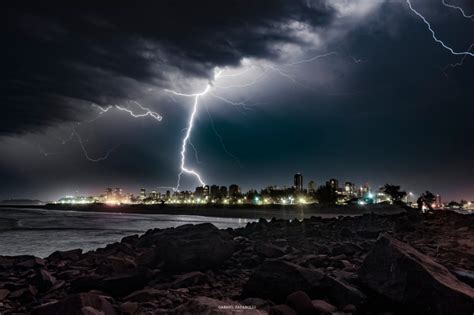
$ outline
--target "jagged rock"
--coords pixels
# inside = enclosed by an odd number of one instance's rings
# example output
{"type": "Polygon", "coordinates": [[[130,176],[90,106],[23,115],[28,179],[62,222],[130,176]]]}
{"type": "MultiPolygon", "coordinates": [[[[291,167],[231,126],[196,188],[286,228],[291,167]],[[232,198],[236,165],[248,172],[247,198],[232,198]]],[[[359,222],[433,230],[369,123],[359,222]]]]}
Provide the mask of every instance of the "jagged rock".
{"type": "Polygon", "coordinates": [[[58,274],[57,273],[57,278],[66,280],[70,280],[76,278],[81,275],[81,272],[79,270],[75,270],[73,269],[71,270],[67,270],[62,272],[58,274]]]}
{"type": "Polygon", "coordinates": [[[135,314],[139,306],[138,303],[134,302],[123,302],[119,307],[119,309],[122,313],[127,314],[135,314]]]}
{"type": "Polygon", "coordinates": [[[257,255],[262,256],[266,258],[274,258],[279,257],[284,255],[285,253],[282,249],[270,243],[261,241],[254,244],[254,251],[257,255]]]}
{"type": "Polygon", "coordinates": [[[192,272],[177,276],[176,280],[169,286],[174,289],[192,286],[199,285],[197,284],[209,283],[209,277],[205,274],[201,272],[192,272]]]}
{"type": "Polygon", "coordinates": [[[82,254],[82,249],[72,249],[74,250],[64,251],[56,251],[54,252],[46,258],[49,261],[53,261],[66,260],[75,261],[79,259],[82,254]]]}
{"type": "Polygon", "coordinates": [[[214,225],[207,223],[196,225],[184,225],[174,229],[166,230],[161,234],[153,239],[157,247],[156,254],[164,263],[163,268],[167,270],[180,271],[184,271],[207,270],[219,266],[226,260],[231,257],[234,251],[234,244],[228,233],[219,230],[214,225]]]}
{"type": "Polygon", "coordinates": [[[27,268],[29,269],[37,267],[43,267],[46,265],[45,264],[44,260],[38,257],[32,256],[18,256],[20,259],[20,261],[16,263],[15,267],[27,268]]]}
{"type": "Polygon", "coordinates": [[[270,308],[268,315],[297,315],[297,312],[287,305],[283,304],[279,305],[276,305],[270,308]]]}
{"type": "Polygon", "coordinates": [[[437,263],[427,256],[419,252],[407,244],[399,241],[384,233],[379,239],[359,270],[359,277],[369,288],[403,305],[412,311],[416,311],[421,314],[465,314],[472,315],[474,308],[474,289],[466,284],[460,281],[443,266],[437,263]]]}
{"type": "Polygon", "coordinates": [[[104,258],[102,268],[103,266],[103,272],[101,273],[115,273],[122,274],[127,273],[131,271],[136,268],[136,266],[135,262],[131,259],[126,257],[122,257],[110,256],[108,257],[104,258]]]}
{"type": "Polygon", "coordinates": [[[133,234],[135,235],[132,235],[122,238],[121,243],[130,245],[135,246],[137,243],[139,239],[139,236],[137,234],[133,234]]]}
{"type": "Polygon", "coordinates": [[[271,261],[265,261],[251,276],[243,288],[242,297],[253,297],[268,298],[276,302],[281,302],[285,300],[286,296],[296,291],[304,291],[312,298],[329,297],[330,300],[341,305],[352,304],[359,305],[365,303],[366,296],[356,288],[342,281],[326,275],[316,269],[305,268],[292,263],[280,260],[275,260],[271,261]]]}
{"type": "Polygon", "coordinates": [[[340,306],[343,306],[348,304],[361,305],[365,303],[367,298],[362,292],[355,287],[349,284],[342,280],[337,279],[327,275],[321,279],[320,283],[320,287],[325,293],[325,295],[329,297],[330,301],[335,303],[340,306]]]}
{"type": "Polygon", "coordinates": [[[45,291],[51,288],[56,282],[56,278],[50,274],[47,270],[43,269],[40,269],[36,274],[33,280],[33,282],[38,289],[42,291],[45,291]]]}
{"type": "Polygon", "coordinates": [[[359,245],[349,242],[345,242],[340,244],[336,244],[332,249],[331,253],[334,257],[335,256],[343,254],[348,256],[352,256],[357,253],[363,250],[359,245]]]}
{"type": "Polygon", "coordinates": [[[125,301],[141,302],[145,302],[149,301],[165,296],[165,292],[161,290],[150,288],[146,288],[148,289],[144,289],[136,291],[131,293],[125,297],[124,298],[125,301]]]}
{"type": "Polygon", "coordinates": [[[474,287],[474,272],[458,268],[457,268],[453,270],[452,269],[453,274],[460,280],[469,285],[472,287],[474,287]]]}
{"type": "Polygon", "coordinates": [[[128,294],[138,289],[142,288],[147,284],[151,277],[151,273],[146,269],[138,269],[134,271],[127,274],[119,275],[105,278],[101,280],[98,284],[97,288],[113,295],[119,296],[123,296],[128,294]]]}
{"type": "Polygon", "coordinates": [[[312,302],[308,295],[304,292],[302,291],[298,291],[289,295],[286,300],[286,304],[296,311],[298,315],[313,315],[315,312],[312,302]]]}
{"type": "Polygon", "coordinates": [[[33,310],[32,315],[62,315],[66,314],[71,315],[115,315],[116,313],[112,305],[103,297],[96,295],[86,293],[82,293],[69,296],[58,302],[41,305],[33,310]]]}
{"type": "Polygon", "coordinates": [[[10,293],[10,290],[4,289],[0,289],[0,302],[4,300],[10,293]]]}
{"type": "Polygon", "coordinates": [[[288,295],[296,291],[304,291],[309,294],[314,291],[315,284],[319,284],[324,275],[320,272],[316,270],[301,267],[293,263],[279,260],[265,261],[250,277],[243,287],[242,297],[254,297],[267,298],[271,299],[275,302],[283,302],[288,295]]]}
{"type": "Polygon", "coordinates": [[[314,300],[313,299],[312,304],[318,314],[325,315],[331,314],[337,310],[337,308],[331,304],[323,300],[314,300]]]}
{"type": "Polygon", "coordinates": [[[377,239],[379,235],[382,231],[380,230],[372,230],[368,229],[370,230],[361,230],[357,231],[357,235],[358,235],[363,238],[372,239],[377,239]]]}

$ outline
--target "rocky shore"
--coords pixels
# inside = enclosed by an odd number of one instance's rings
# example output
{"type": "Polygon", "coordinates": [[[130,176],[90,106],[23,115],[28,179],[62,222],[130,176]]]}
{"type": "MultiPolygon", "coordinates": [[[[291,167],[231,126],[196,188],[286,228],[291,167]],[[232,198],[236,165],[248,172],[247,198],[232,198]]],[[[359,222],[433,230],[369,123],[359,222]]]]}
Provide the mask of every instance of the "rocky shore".
{"type": "Polygon", "coordinates": [[[220,230],[210,224],[186,225],[175,228],[150,230],[140,236],[134,235],[95,251],[83,253],[81,249],[54,253],[44,259],[32,256],[0,256],[0,314],[104,314],[382,314],[474,314],[474,216],[439,211],[432,214],[365,215],[327,219],[316,217],[291,221],[275,219],[248,224],[245,228],[220,230]]]}

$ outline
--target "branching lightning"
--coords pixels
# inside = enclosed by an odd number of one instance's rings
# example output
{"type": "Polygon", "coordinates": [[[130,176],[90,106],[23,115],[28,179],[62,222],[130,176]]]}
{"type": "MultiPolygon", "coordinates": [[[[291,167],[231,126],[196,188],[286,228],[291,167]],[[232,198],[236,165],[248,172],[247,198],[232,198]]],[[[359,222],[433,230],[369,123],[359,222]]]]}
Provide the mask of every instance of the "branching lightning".
{"type": "Polygon", "coordinates": [[[442,0],[442,4],[445,6],[450,8],[455,9],[461,12],[462,16],[473,21],[474,21],[474,14],[469,15],[465,13],[465,11],[461,7],[453,5],[448,3],[444,0],[442,0]]]}
{"type": "Polygon", "coordinates": [[[166,89],[165,91],[174,95],[179,96],[194,98],[193,108],[188,122],[188,127],[187,127],[185,136],[182,141],[181,152],[180,151],[181,158],[181,162],[180,166],[181,170],[178,175],[177,186],[176,184],[175,190],[179,190],[182,173],[186,173],[192,175],[198,180],[201,186],[205,186],[205,183],[198,172],[186,166],[186,148],[189,142],[194,124],[195,117],[198,109],[199,103],[199,98],[207,94],[211,88],[211,84],[207,84],[206,88],[201,93],[189,94],[181,93],[174,91],[166,89]]]}
{"type": "Polygon", "coordinates": [[[136,101],[132,101],[132,103],[136,104],[140,109],[144,111],[144,113],[138,114],[134,113],[131,109],[118,105],[110,105],[106,107],[104,107],[94,104],[93,105],[98,108],[101,112],[100,114],[108,112],[110,109],[114,108],[120,111],[123,111],[129,113],[132,117],[137,118],[141,118],[149,116],[158,121],[162,121],[162,116],[156,112],[153,111],[143,106],[138,102],[136,101]]]}
{"type": "Polygon", "coordinates": [[[431,24],[427,20],[421,13],[414,9],[412,5],[410,0],[406,0],[407,3],[411,11],[417,15],[426,25],[431,33],[434,40],[436,42],[442,46],[442,47],[451,52],[451,54],[464,56],[468,55],[472,57],[474,57],[474,53],[470,52],[469,50],[465,51],[455,51],[454,49],[447,45],[441,40],[437,37],[436,33],[432,28],[431,24]]]}
{"type": "Polygon", "coordinates": [[[87,150],[79,133],[78,134],[74,127],[73,126],[73,132],[78,141],[86,159],[92,162],[99,162],[107,159],[112,152],[120,146],[120,144],[107,151],[107,152],[104,156],[96,158],[92,158],[89,154],[87,150]]]}
{"type": "MultiPolygon", "coordinates": [[[[159,187],[175,191],[179,191],[182,175],[187,174],[194,176],[203,187],[205,185],[205,181],[198,171],[188,166],[186,162],[186,156],[188,144],[194,151],[196,162],[200,163],[197,150],[191,140],[192,133],[196,117],[203,97],[207,95],[231,105],[240,107],[244,109],[249,109],[248,100],[240,101],[234,101],[212,92],[212,90],[222,89],[247,88],[256,84],[267,77],[268,73],[272,72],[277,74],[289,81],[306,89],[315,90],[300,81],[288,69],[294,69],[303,64],[313,62],[323,58],[339,55],[347,55],[337,51],[332,51],[322,54],[316,55],[310,58],[296,61],[281,65],[276,65],[272,64],[264,66],[261,73],[248,82],[239,84],[223,85],[213,84],[220,77],[237,77],[245,74],[251,71],[253,66],[251,66],[238,73],[222,74],[223,70],[218,69],[215,71],[213,80],[207,84],[202,92],[192,94],[188,94],[166,89],[167,90],[163,90],[173,96],[185,97],[193,100],[191,112],[187,122],[187,127],[184,129],[185,133],[181,141],[180,160],[180,171],[177,177],[177,182],[175,187],[159,187]]],[[[100,110],[98,116],[92,120],[85,122],[94,122],[104,114],[113,109],[129,114],[132,118],[142,118],[149,117],[158,121],[162,121],[162,116],[156,112],[141,105],[139,102],[131,101],[126,106],[118,105],[109,105],[104,107],[94,104],[93,105],[100,110]],[[132,110],[130,105],[136,106],[139,112],[132,110]]],[[[405,0],[409,8],[413,13],[421,19],[431,33],[433,40],[454,55],[463,57],[458,63],[447,65],[444,70],[448,67],[454,67],[462,65],[467,57],[474,57],[474,53],[472,52],[473,44],[465,51],[458,51],[452,48],[439,39],[430,22],[418,11],[414,9],[410,0],[405,0]]],[[[91,157],[86,148],[80,135],[73,126],[71,135],[67,138],[63,139],[58,137],[62,144],[77,139],[86,159],[92,162],[99,162],[107,159],[112,152],[121,145],[116,146],[108,151],[104,156],[95,158],[91,157]]],[[[227,150],[222,137],[217,131],[207,105],[205,106],[210,119],[213,130],[222,145],[224,152],[234,159],[240,164],[238,158],[227,150]]],[[[442,0],[442,4],[446,7],[458,10],[464,18],[470,19],[474,21],[474,14],[469,15],[460,7],[447,3],[446,0],[442,0]]],[[[367,62],[367,60],[359,59],[349,55],[354,63],[358,63],[367,62]]],[[[47,157],[49,155],[38,145],[41,152],[47,157]]]]}

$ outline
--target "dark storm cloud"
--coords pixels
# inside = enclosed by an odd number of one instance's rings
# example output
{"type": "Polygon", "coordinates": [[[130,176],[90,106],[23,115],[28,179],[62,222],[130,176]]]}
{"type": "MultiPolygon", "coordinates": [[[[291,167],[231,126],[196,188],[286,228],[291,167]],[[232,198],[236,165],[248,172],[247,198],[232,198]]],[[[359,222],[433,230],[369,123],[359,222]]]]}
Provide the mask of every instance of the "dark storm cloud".
{"type": "Polygon", "coordinates": [[[80,120],[81,115],[90,103],[106,104],[130,98],[140,92],[129,87],[140,84],[167,85],[167,72],[178,72],[185,77],[208,77],[215,66],[237,65],[243,57],[251,57],[269,59],[277,58],[280,52],[275,47],[283,43],[298,43],[299,39],[283,28],[292,21],[302,22],[316,28],[327,26],[333,15],[333,10],[322,1],[247,0],[243,1],[236,0],[174,1],[169,0],[135,4],[123,1],[111,3],[98,1],[88,4],[43,3],[26,7],[11,7],[6,10],[7,27],[2,36],[6,46],[1,53],[3,82],[0,103],[3,113],[0,128],[0,135],[11,135],[30,132],[68,120],[80,120]]]}

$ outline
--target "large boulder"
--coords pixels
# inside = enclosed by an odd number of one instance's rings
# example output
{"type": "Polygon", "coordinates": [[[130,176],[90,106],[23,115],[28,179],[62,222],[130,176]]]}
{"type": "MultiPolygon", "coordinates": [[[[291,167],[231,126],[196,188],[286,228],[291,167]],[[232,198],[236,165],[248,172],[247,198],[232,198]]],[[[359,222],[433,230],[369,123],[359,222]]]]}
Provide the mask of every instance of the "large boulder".
{"type": "Polygon", "coordinates": [[[273,261],[265,261],[250,277],[243,287],[242,297],[259,297],[265,299],[270,299],[277,303],[284,302],[287,296],[296,291],[303,291],[310,295],[316,290],[316,287],[325,275],[317,270],[301,267],[293,263],[281,260],[275,260],[273,261]]]}
{"type": "Polygon", "coordinates": [[[359,270],[359,277],[369,288],[383,295],[407,308],[420,314],[467,314],[471,315],[474,310],[474,289],[466,284],[460,281],[444,267],[405,243],[399,241],[384,233],[379,239],[359,270]]]}
{"type": "Polygon", "coordinates": [[[366,299],[365,295],[352,285],[324,274],[316,269],[306,268],[300,266],[293,263],[282,260],[267,260],[251,275],[248,281],[243,285],[242,297],[257,297],[266,299],[270,299],[276,303],[284,302],[287,296],[296,291],[302,291],[309,295],[309,297],[315,299],[319,298],[328,300],[342,306],[349,304],[360,305],[364,303],[366,299]]]}
{"type": "Polygon", "coordinates": [[[66,314],[71,315],[89,315],[93,314],[110,315],[115,315],[116,313],[112,305],[103,297],[97,295],[84,293],[69,296],[58,302],[41,305],[32,311],[32,315],[62,315],[66,314]]]}
{"type": "Polygon", "coordinates": [[[282,249],[272,244],[267,242],[260,241],[255,243],[254,247],[254,251],[256,254],[265,258],[274,258],[283,256],[286,253],[282,249]]]}
{"type": "Polygon", "coordinates": [[[214,225],[207,223],[196,225],[185,225],[172,229],[161,230],[155,233],[151,233],[145,234],[138,244],[140,246],[155,245],[155,263],[164,263],[163,270],[180,271],[186,271],[207,270],[219,266],[233,254],[234,250],[234,244],[230,236],[227,232],[217,229],[214,225]]]}

